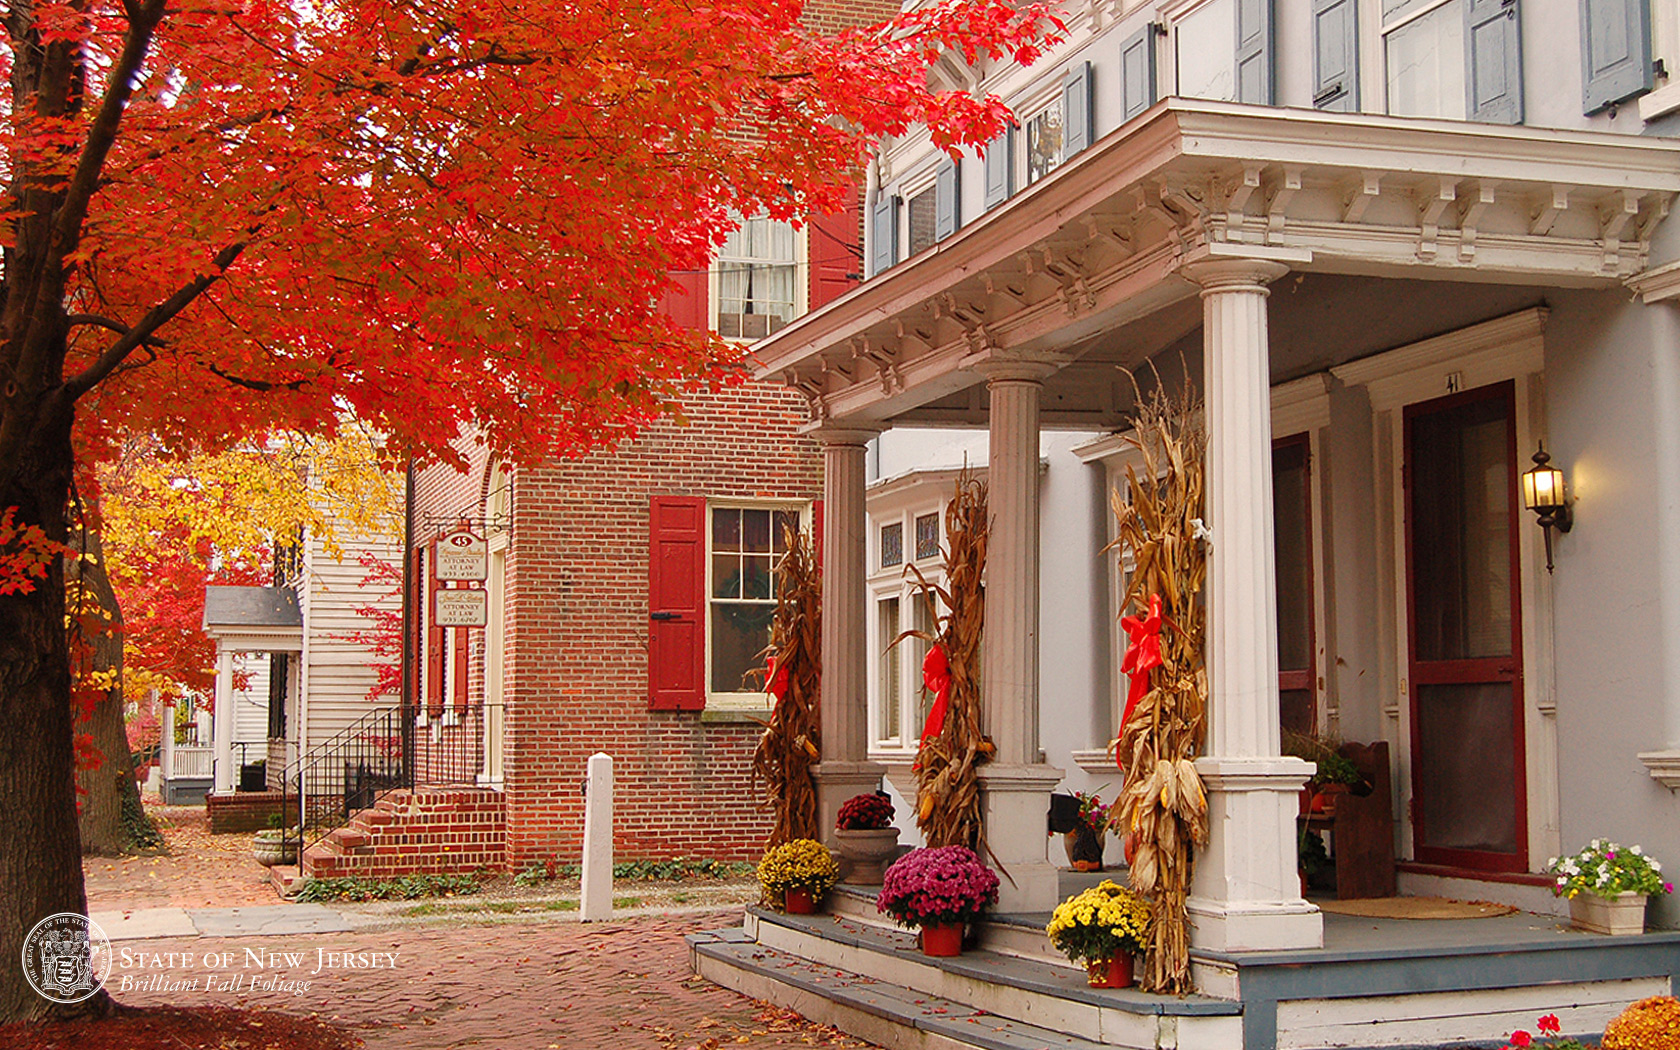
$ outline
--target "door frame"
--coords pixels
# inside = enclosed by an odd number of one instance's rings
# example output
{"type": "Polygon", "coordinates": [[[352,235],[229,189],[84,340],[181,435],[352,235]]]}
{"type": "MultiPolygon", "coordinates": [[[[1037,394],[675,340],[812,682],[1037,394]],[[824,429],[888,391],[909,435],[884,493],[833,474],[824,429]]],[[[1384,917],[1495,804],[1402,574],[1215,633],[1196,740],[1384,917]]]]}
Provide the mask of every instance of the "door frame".
{"type": "Polygon", "coordinates": [[[1529,868],[1528,835],[1527,732],[1524,724],[1523,597],[1521,554],[1522,505],[1519,499],[1520,446],[1517,442],[1517,397],[1515,380],[1504,381],[1408,404],[1402,407],[1402,480],[1406,510],[1403,540],[1406,556],[1404,581],[1408,646],[1401,659],[1412,686],[1407,696],[1410,731],[1409,761],[1415,770],[1422,749],[1418,687],[1424,685],[1479,684],[1498,680],[1475,674],[1472,665],[1510,660],[1514,667],[1493,672],[1509,674],[1513,772],[1512,784],[1516,847],[1515,854],[1424,845],[1422,816],[1415,776],[1411,809],[1415,853],[1420,861],[1483,871],[1522,872],[1529,868]],[[1511,649],[1509,657],[1430,661],[1440,665],[1458,664],[1432,671],[1427,682],[1422,681],[1412,641],[1416,637],[1417,613],[1413,534],[1413,492],[1410,452],[1414,418],[1484,401],[1502,401],[1506,412],[1505,438],[1510,474],[1506,495],[1511,649]]]}
{"type": "MultiPolygon", "coordinates": [[[[1386,553],[1377,564],[1378,674],[1384,739],[1390,744],[1398,836],[1398,858],[1416,861],[1416,837],[1411,818],[1412,725],[1408,658],[1410,647],[1405,515],[1406,497],[1403,474],[1404,406],[1509,380],[1514,382],[1517,460],[1545,434],[1544,334],[1548,310],[1533,307],[1338,366],[1330,373],[1347,387],[1363,387],[1370,406],[1377,551],[1386,553]]],[[[1552,580],[1545,570],[1540,532],[1521,516],[1517,533],[1520,571],[1524,762],[1527,802],[1527,854],[1529,865],[1560,852],[1556,709],[1553,655],[1552,580]]],[[[1468,877],[1476,877],[1476,869],[1459,869],[1468,877]]]]}

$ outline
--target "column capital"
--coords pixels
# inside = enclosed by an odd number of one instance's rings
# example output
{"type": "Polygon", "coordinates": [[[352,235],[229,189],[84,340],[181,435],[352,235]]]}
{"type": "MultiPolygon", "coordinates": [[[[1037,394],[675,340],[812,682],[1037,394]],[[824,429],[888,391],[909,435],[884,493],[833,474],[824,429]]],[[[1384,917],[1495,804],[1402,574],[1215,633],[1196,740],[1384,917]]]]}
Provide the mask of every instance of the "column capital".
{"type": "Polygon", "coordinates": [[[876,437],[886,428],[882,426],[872,426],[865,424],[841,425],[823,424],[805,431],[805,436],[809,437],[824,446],[850,446],[863,447],[876,437]]]}
{"type": "Polygon", "coordinates": [[[964,361],[963,367],[984,377],[990,385],[1002,382],[1012,382],[1040,384],[1069,363],[1069,357],[1060,354],[1021,352],[1001,353],[993,352],[964,361]]]}
{"type": "Polygon", "coordinates": [[[1201,286],[1203,295],[1218,291],[1258,291],[1264,293],[1268,283],[1290,272],[1289,267],[1273,260],[1248,258],[1209,258],[1184,264],[1179,270],[1185,277],[1201,286]]]}

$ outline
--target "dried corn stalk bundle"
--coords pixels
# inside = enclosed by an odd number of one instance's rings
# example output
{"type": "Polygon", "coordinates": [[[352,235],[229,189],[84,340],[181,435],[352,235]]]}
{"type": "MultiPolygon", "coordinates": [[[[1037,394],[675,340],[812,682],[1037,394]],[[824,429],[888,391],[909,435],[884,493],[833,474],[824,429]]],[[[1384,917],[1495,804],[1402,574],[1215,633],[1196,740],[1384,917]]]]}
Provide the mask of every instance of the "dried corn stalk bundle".
{"type": "Polygon", "coordinates": [[[1203,512],[1205,432],[1196,395],[1189,391],[1177,399],[1158,389],[1141,398],[1132,442],[1141,452],[1142,470],[1127,469],[1127,495],[1111,494],[1118,527],[1115,544],[1132,567],[1122,608],[1132,614],[1123,621],[1132,641],[1127,660],[1147,676],[1113,746],[1125,779],[1114,817],[1120,829],[1136,833],[1136,854],[1130,870],[1130,887],[1151,901],[1154,919],[1140,986],[1151,991],[1183,995],[1191,990],[1186,913],[1194,850],[1207,841],[1207,798],[1192,761],[1204,743],[1207,688],[1204,660],[1205,616],[1200,597],[1207,565],[1203,512]],[[1159,664],[1152,668],[1154,638],[1148,637],[1158,626],[1159,664]]]}
{"type": "Polygon", "coordinates": [[[798,839],[821,839],[815,791],[809,768],[820,758],[820,570],[809,539],[802,533],[789,529],[787,552],[776,567],[777,599],[766,668],[751,673],[765,677],[765,690],[777,698],[754,756],[754,774],[766,783],[767,806],[776,814],[767,848],[798,839]]]}
{"type": "Polygon", "coordinates": [[[981,731],[980,659],[984,614],[983,576],[989,523],[986,486],[965,468],[957,478],[955,495],[944,511],[948,544],[944,554],[944,586],[928,581],[912,564],[907,570],[916,576],[920,599],[928,603],[934,634],[906,630],[893,644],[907,637],[920,637],[930,643],[929,660],[924,665],[924,685],[936,695],[916,758],[918,825],[930,847],[962,845],[984,854],[984,835],[977,769],[996,749],[981,731]]]}

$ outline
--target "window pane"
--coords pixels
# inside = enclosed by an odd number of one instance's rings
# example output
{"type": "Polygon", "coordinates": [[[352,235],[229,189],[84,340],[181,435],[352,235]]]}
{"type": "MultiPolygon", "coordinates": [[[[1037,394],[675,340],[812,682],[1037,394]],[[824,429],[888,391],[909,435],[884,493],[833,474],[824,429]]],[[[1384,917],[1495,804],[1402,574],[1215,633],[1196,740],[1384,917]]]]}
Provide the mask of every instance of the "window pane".
{"type": "Polygon", "coordinates": [[[738,509],[722,508],[713,508],[712,513],[712,550],[717,551],[739,551],[741,539],[741,513],[738,509]]]}
{"type": "Polygon", "coordinates": [[[1178,21],[1175,33],[1178,85],[1178,94],[1185,97],[1218,100],[1234,100],[1236,96],[1235,79],[1236,10],[1234,0],[1215,0],[1178,21]]]}
{"type": "MultiPolygon", "coordinates": [[[[933,695],[922,688],[922,669],[930,644],[925,638],[914,637],[904,642],[910,649],[909,656],[912,661],[909,672],[915,691],[920,697],[916,722],[910,727],[911,732],[919,735],[933,702],[933,695]]],[[[919,594],[912,599],[914,608],[913,617],[915,629],[925,635],[932,635],[935,628],[928,600],[919,594]]]]}
{"type": "Polygon", "coordinates": [[[881,567],[889,567],[903,564],[903,523],[893,523],[882,526],[880,535],[881,541],[881,567]]]}
{"type": "Polygon", "coordinates": [[[772,533],[772,548],[774,552],[781,553],[788,550],[788,536],[798,534],[801,530],[801,517],[799,511],[777,510],[773,514],[774,521],[772,533]]]}
{"type": "Polygon", "coordinates": [[[1419,747],[1415,755],[1421,813],[1421,846],[1509,853],[1519,852],[1514,785],[1516,777],[1513,748],[1508,745],[1515,733],[1511,686],[1507,683],[1416,686],[1419,747]],[[1472,741],[1503,742],[1498,746],[1465,746],[1472,741]]]}
{"type": "Polygon", "coordinates": [[[732,554],[714,554],[712,558],[712,596],[718,598],[740,598],[741,577],[739,556],[732,554]]]}
{"type": "Polygon", "coordinates": [[[766,510],[742,510],[743,550],[753,553],[767,553],[770,549],[770,512],[766,510]]]}
{"type": "Polygon", "coordinates": [[[1461,0],[1454,1],[1385,36],[1389,111],[1391,115],[1439,117],[1462,120],[1466,115],[1466,87],[1464,77],[1464,15],[1461,0]]]}
{"type": "Polygon", "coordinates": [[[882,651],[879,663],[878,692],[878,739],[895,740],[900,736],[901,714],[900,671],[903,646],[888,648],[900,633],[900,612],[899,599],[895,597],[878,600],[879,645],[882,651]]]}
{"type": "Polygon", "coordinates": [[[713,603],[711,610],[711,662],[710,687],[713,692],[737,692],[752,691],[753,687],[742,680],[750,669],[763,666],[759,655],[768,644],[774,606],[768,603],[713,603]]]}
{"type": "Polygon", "coordinates": [[[918,560],[937,556],[940,552],[939,541],[939,517],[937,513],[917,516],[915,522],[916,546],[916,556],[918,560]]]}
{"type": "Polygon", "coordinates": [[[1297,733],[1303,735],[1311,735],[1315,730],[1315,706],[1313,690],[1282,690],[1280,694],[1281,726],[1284,731],[1297,733]]]}
{"type": "Polygon", "coordinates": [[[743,565],[742,580],[742,597],[748,599],[770,599],[771,559],[766,555],[750,555],[742,558],[743,565]]]}
{"type": "Polygon", "coordinates": [[[1413,587],[1416,659],[1445,660],[1506,656],[1512,652],[1512,599],[1510,555],[1510,514],[1513,480],[1509,454],[1508,403],[1504,397],[1480,400],[1412,418],[1408,464],[1411,479],[1413,587]]]}
{"type": "Polygon", "coordinates": [[[1061,105],[1059,100],[1027,121],[1027,181],[1029,185],[1045,177],[1059,165],[1062,157],[1063,134],[1061,105]]]}
{"type": "Polygon", "coordinates": [[[910,199],[908,207],[909,235],[909,252],[913,255],[932,246],[935,242],[936,222],[936,187],[931,186],[910,199]]]}
{"type": "Polygon", "coordinates": [[[1312,670],[1312,626],[1311,544],[1308,497],[1307,443],[1297,441],[1279,447],[1273,452],[1274,530],[1277,588],[1278,657],[1280,671],[1312,670]]]}

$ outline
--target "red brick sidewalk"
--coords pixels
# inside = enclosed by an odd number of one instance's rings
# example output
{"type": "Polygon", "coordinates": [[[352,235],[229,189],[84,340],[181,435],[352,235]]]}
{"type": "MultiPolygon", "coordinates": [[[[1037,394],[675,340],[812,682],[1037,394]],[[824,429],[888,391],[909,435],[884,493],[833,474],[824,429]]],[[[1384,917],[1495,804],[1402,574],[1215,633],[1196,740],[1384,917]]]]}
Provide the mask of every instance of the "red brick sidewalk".
{"type": "Polygon", "coordinates": [[[739,924],[739,910],[700,915],[636,918],[606,924],[548,923],[537,925],[458,926],[302,937],[271,937],[229,941],[198,939],[122,943],[108,986],[122,1003],[135,1004],[262,1006],[318,1016],[353,1028],[373,1050],[451,1050],[470,1046],[514,1050],[700,1050],[870,1046],[692,976],[683,934],[739,924]],[[301,965],[267,973],[309,985],[296,991],[205,990],[203,964],[163,971],[170,979],[201,977],[196,991],[121,991],[121,976],[143,972],[132,966],[125,970],[122,948],[135,952],[233,952],[237,961],[227,973],[253,973],[242,966],[245,949],[303,953],[301,965]],[[319,951],[397,952],[395,968],[315,971],[319,951]]]}
{"type": "Polygon", "coordinates": [[[163,907],[229,907],[281,903],[268,882],[266,870],[251,857],[251,833],[209,834],[205,808],[201,806],[147,806],[147,812],[158,822],[171,852],[166,856],[88,857],[83,860],[90,910],[137,909],[163,907]]]}

